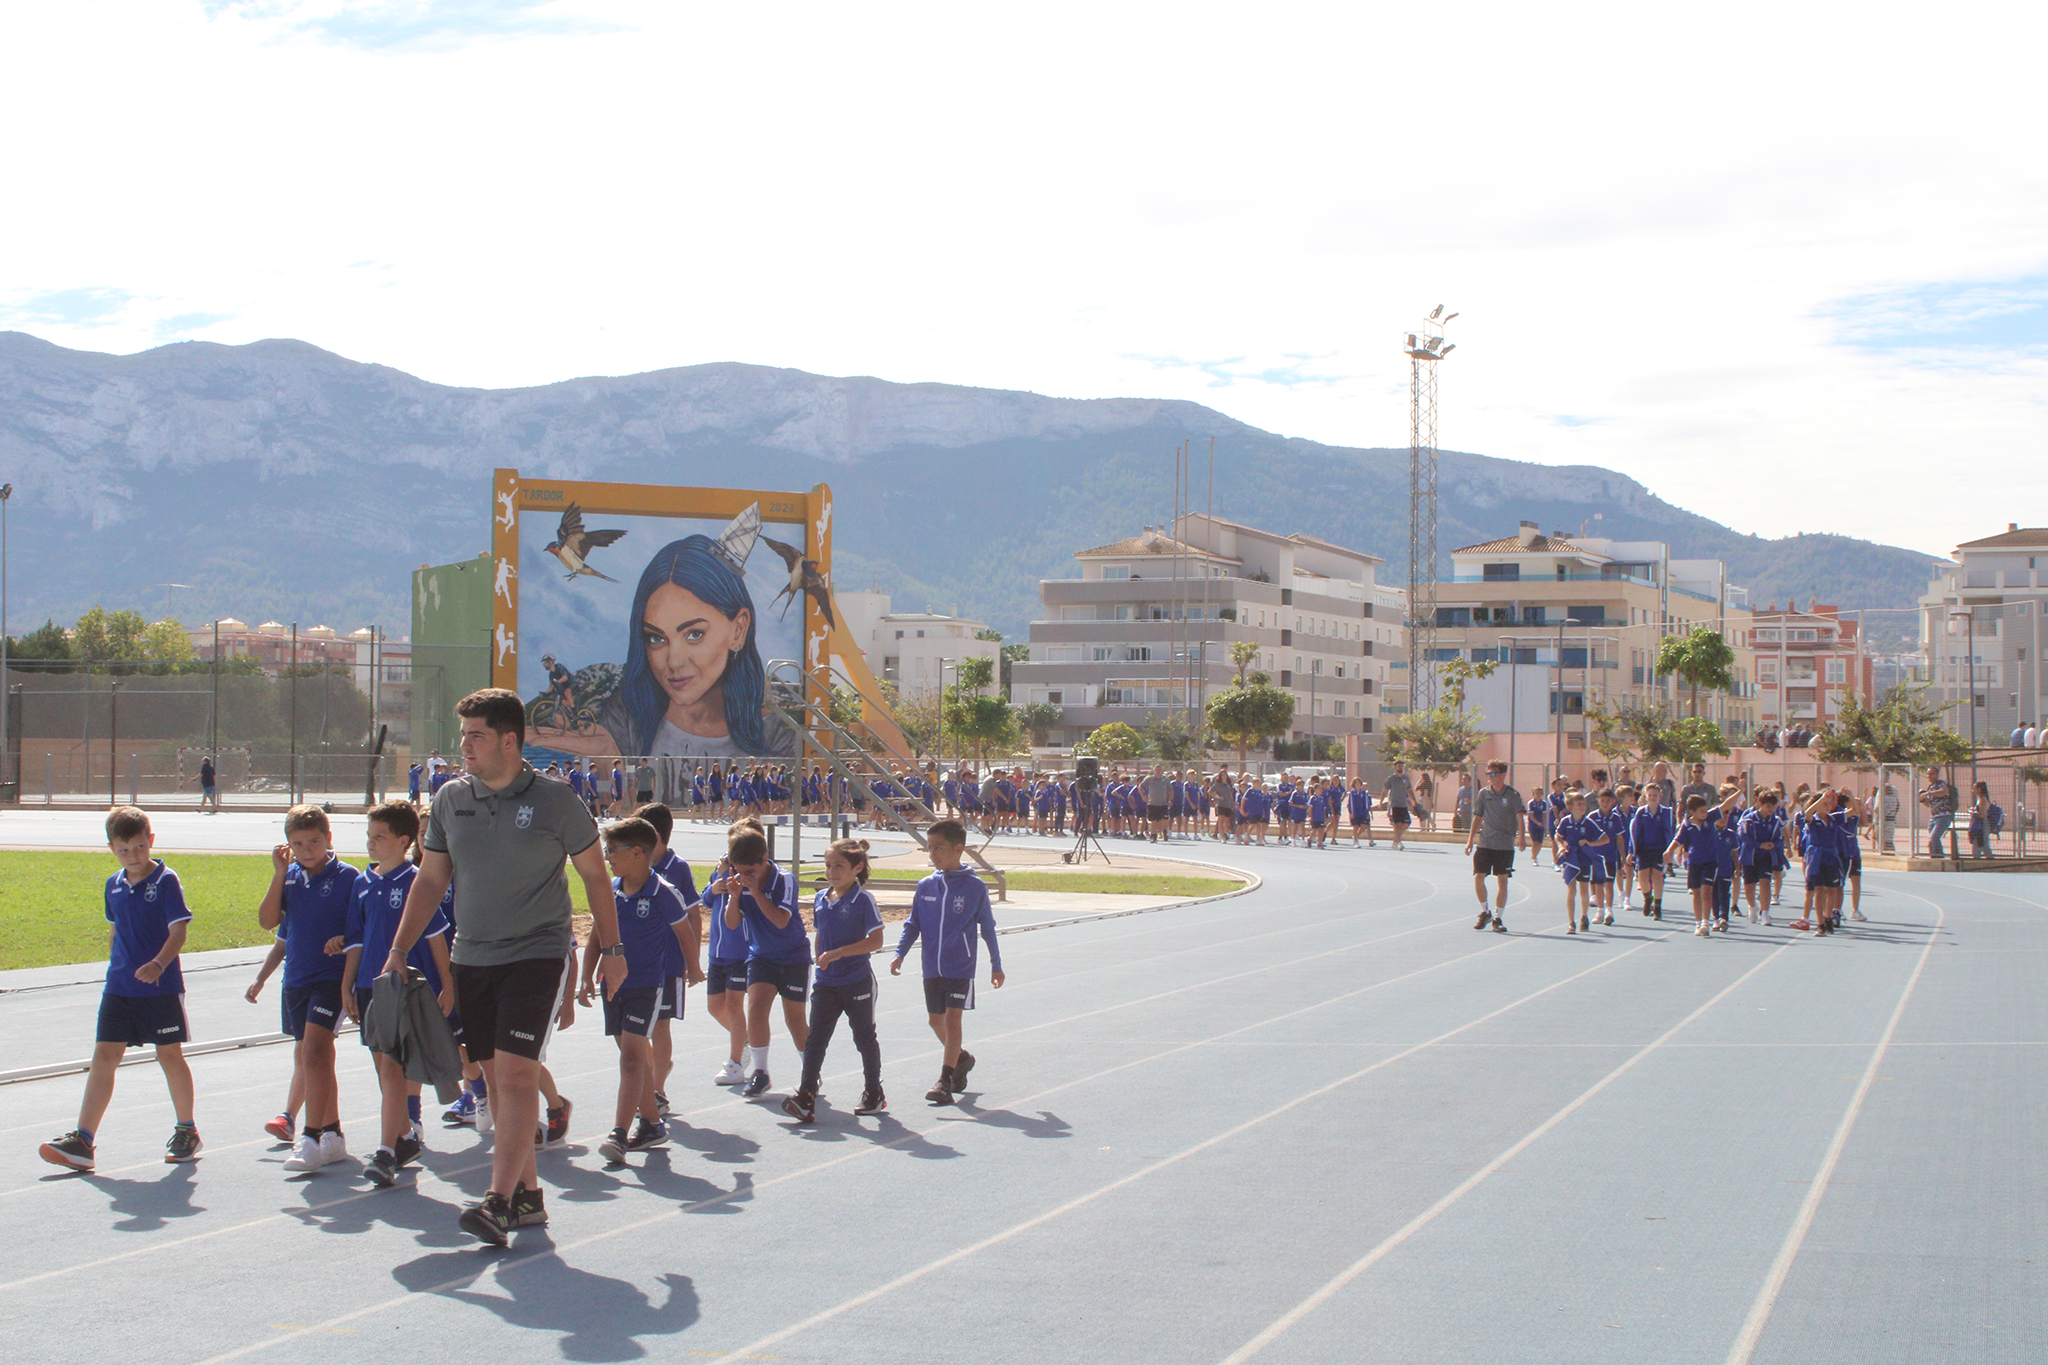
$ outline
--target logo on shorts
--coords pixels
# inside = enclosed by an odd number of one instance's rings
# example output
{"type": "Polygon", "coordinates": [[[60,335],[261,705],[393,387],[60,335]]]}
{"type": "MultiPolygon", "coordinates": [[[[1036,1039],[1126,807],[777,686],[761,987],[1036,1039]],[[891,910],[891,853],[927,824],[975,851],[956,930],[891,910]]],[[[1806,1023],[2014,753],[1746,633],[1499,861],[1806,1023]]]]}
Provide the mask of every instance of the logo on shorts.
{"type": "Polygon", "coordinates": [[[530,828],[535,808],[529,805],[519,807],[516,812],[515,819],[516,828],[525,829],[530,828]]]}
{"type": "Polygon", "coordinates": [[[157,1030],[159,1036],[173,1034],[180,1031],[179,1026],[167,1026],[157,1030]]]}
{"type": "Polygon", "coordinates": [[[534,1040],[533,1034],[516,1030],[510,1030],[513,1037],[529,1042],[534,1040]]]}

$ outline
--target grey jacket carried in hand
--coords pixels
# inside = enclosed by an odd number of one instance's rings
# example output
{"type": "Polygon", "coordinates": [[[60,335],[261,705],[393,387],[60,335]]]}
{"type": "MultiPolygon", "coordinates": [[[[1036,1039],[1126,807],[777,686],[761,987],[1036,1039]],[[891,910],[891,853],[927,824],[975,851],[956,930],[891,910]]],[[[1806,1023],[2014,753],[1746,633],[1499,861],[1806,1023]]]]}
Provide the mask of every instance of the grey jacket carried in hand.
{"type": "Polygon", "coordinates": [[[440,1103],[451,1103],[460,1095],[462,1066],[457,1042],[433,991],[420,971],[408,967],[403,974],[389,973],[378,976],[360,1026],[370,1049],[390,1055],[399,1062],[409,1081],[433,1085],[440,1103]]]}

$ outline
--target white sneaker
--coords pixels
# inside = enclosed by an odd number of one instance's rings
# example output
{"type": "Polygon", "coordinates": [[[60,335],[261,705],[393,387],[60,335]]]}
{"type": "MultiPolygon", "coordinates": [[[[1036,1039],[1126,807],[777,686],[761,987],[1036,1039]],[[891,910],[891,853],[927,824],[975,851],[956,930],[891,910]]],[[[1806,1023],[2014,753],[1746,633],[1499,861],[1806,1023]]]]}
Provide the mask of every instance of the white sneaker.
{"type": "Polygon", "coordinates": [[[738,1062],[728,1060],[714,1077],[714,1085],[740,1085],[745,1083],[748,1078],[738,1062]]]}
{"type": "Polygon", "coordinates": [[[348,1155],[342,1133],[331,1129],[321,1135],[318,1141],[318,1160],[320,1165],[333,1164],[347,1159],[348,1155]]]}
{"type": "Polygon", "coordinates": [[[1859,921],[1866,921],[1867,917],[1863,915],[1860,911],[1852,911],[1850,916],[1852,920],[1859,921]]]}
{"type": "Polygon", "coordinates": [[[302,1133],[294,1141],[291,1155],[282,1163],[286,1171],[301,1172],[317,1169],[322,1163],[319,1138],[302,1133]]]}
{"type": "Polygon", "coordinates": [[[493,1130],[493,1121],[488,1096],[477,1096],[475,1111],[475,1126],[479,1134],[489,1135],[493,1130]]]}

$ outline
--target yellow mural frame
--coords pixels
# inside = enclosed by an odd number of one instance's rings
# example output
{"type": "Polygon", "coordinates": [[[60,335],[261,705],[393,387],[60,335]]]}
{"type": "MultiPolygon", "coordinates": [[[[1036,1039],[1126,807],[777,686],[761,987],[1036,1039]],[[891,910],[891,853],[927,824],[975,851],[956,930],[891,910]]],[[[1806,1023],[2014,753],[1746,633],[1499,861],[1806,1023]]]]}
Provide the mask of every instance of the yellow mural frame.
{"type": "MultiPolygon", "coordinates": [[[[756,503],[762,523],[803,527],[803,552],[830,585],[832,560],[833,496],[828,484],[815,485],[808,493],[526,478],[516,468],[497,468],[493,480],[491,557],[495,568],[492,604],[491,685],[517,692],[518,636],[519,518],[530,511],[555,519],[573,501],[588,515],[623,515],[728,521],[756,503]]],[[[840,612],[830,628],[817,601],[802,593],[804,656],[800,664],[813,681],[829,691],[836,677],[851,685],[864,699],[862,722],[888,746],[909,753],[904,737],[880,700],[880,690],[867,665],[864,651],[846,629],[840,612]]]]}

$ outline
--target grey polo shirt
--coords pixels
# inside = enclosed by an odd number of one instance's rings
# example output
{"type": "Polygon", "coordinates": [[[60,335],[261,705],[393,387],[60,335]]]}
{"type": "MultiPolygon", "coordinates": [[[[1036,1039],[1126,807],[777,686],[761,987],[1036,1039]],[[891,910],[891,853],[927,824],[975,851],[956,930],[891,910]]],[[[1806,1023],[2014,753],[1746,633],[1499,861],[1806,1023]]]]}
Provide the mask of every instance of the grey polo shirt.
{"type": "Polygon", "coordinates": [[[1712,806],[1718,804],[1720,800],[1719,789],[1711,784],[1702,782],[1688,784],[1679,791],[1676,803],[1676,813],[1681,822],[1684,818],[1685,805],[1691,796],[1700,795],[1712,806]]]}
{"type": "Polygon", "coordinates": [[[1513,786],[1506,786],[1497,793],[1488,785],[1479,789],[1473,799],[1473,811],[1478,830],[1478,847],[1490,850],[1512,850],[1515,846],[1520,820],[1526,806],[1521,795],[1513,786]]]}
{"type": "Polygon", "coordinates": [[[1144,795],[1148,806],[1166,807],[1171,803],[1173,788],[1172,781],[1164,776],[1154,776],[1147,779],[1144,786],[1144,795]]]}
{"type": "Polygon", "coordinates": [[[1391,808],[1408,809],[1412,804],[1412,785],[1406,773],[1389,775],[1383,788],[1387,805],[1391,808]]]}
{"type": "Polygon", "coordinates": [[[450,855],[454,875],[456,932],[451,959],[465,966],[488,966],[567,954],[572,946],[572,907],[565,870],[567,860],[589,848],[598,838],[597,824],[575,792],[563,783],[544,781],[530,765],[526,765],[505,789],[492,794],[471,774],[445,784],[431,804],[431,826],[423,846],[450,855]]]}

